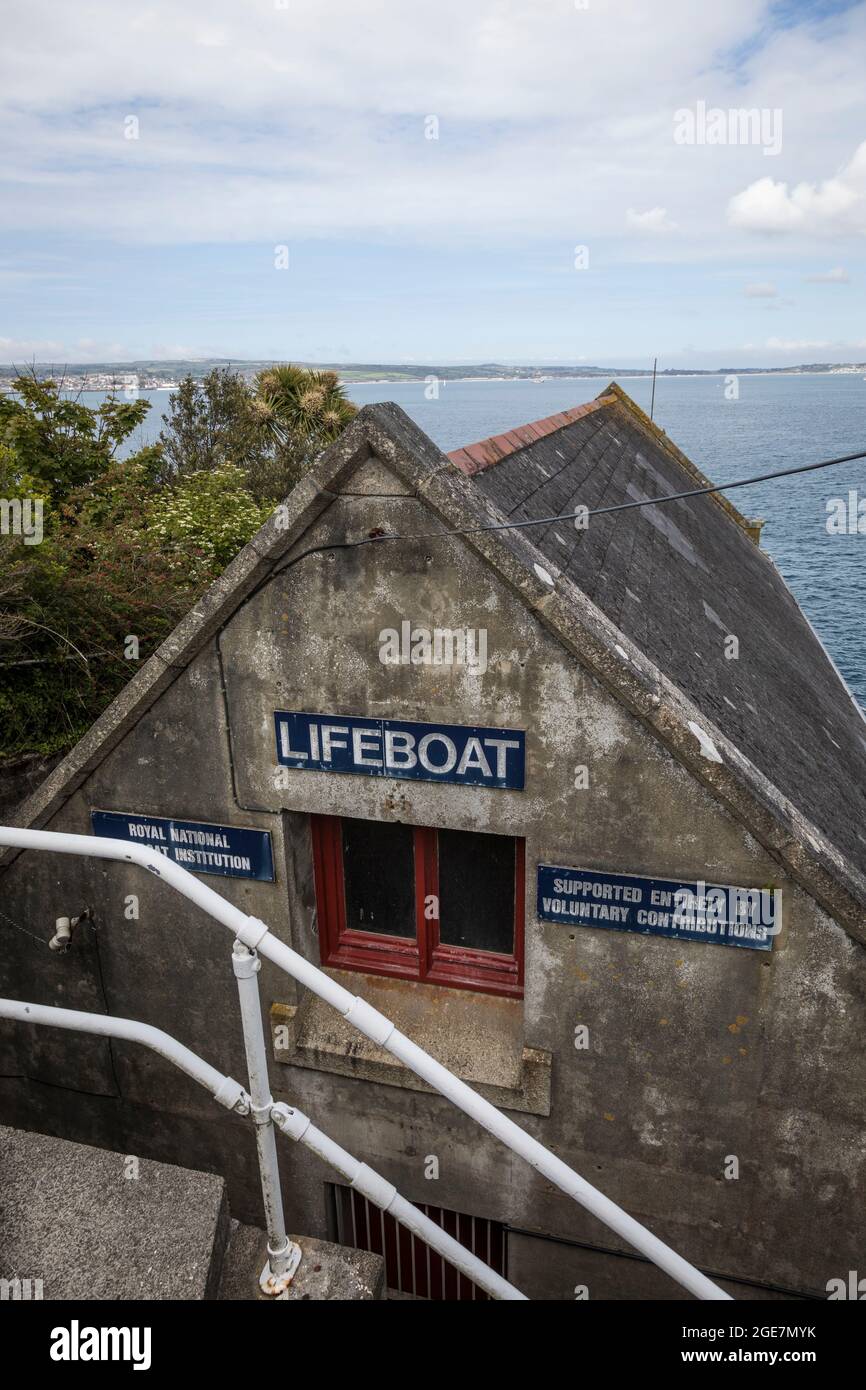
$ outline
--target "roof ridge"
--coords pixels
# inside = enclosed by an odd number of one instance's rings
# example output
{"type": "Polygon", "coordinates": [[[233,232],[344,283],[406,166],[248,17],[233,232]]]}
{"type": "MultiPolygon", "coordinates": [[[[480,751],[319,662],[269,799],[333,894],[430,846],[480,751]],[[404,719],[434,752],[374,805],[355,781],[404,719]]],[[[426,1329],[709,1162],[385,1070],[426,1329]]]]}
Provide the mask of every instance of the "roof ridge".
{"type": "MultiPolygon", "coordinates": [[[[588,402],[450,451],[447,455],[449,461],[467,476],[472,476],[496,465],[547,436],[559,431],[603,407],[620,405],[627,410],[637,423],[695,482],[698,487],[712,487],[713,483],[616,381],[611,381],[599,396],[588,402]]],[[[721,491],[708,494],[712,500],[759,546],[763,521],[746,517],[721,491]]]]}
{"type": "Polygon", "coordinates": [[[523,425],[454,450],[447,454],[448,459],[468,477],[496,464],[545,437],[567,427],[589,414],[605,406],[616,404],[616,393],[609,393],[584,404],[523,425]]]}
{"type": "MultiPolygon", "coordinates": [[[[619,384],[613,381],[607,386],[603,399],[606,403],[612,399],[624,407],[659,446],[663,448],[699,487],[711,487],[716,486],[674,442],[668,435],[634,400],[619,384]]],[[[760,533],[765,521],[747,517],[720,491],[707,494],[749,537],[756,545],[760,546],[760,533]]]]}

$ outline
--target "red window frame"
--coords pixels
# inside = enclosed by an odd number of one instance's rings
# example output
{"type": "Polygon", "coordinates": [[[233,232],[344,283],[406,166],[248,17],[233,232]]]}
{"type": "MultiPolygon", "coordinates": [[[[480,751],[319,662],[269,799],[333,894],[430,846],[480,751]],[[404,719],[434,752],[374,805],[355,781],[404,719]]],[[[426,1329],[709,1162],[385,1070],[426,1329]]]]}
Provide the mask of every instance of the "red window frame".
{"type": "Polygon", "coordinates": [[[411,827],[414,841],[415,911],[415,940],[347,928],[343,863],[342,818],[315,814],[310,815],[321,957],[322,965],[500,995],[524,997],[525,841],[515,837],[515,878],[514,953],[508,954],[456,947],[440,942],[439,920],[425,917],[425,898],[439,898],[437,832],[433,827],[411,827]]]}

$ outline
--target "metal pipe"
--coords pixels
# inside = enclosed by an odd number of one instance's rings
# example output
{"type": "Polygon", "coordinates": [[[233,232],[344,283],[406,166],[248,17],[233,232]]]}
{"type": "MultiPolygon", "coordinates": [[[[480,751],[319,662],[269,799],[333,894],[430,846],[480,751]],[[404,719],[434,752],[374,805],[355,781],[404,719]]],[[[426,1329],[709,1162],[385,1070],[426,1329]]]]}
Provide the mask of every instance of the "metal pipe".
{"type": "Polygon", "coordinates": [[[301,1251],[299,1244],[290,1240],[286,1232],[273,1122],[271,1116],[272,1102],[257,977],[262,963],[255,952],[236,939],[231,961],[237,982],[248,1073],[252,1116],[254,1123],[268,1243],[268,1261],[260,1277],[260,1287],[271,1296],[278,1296],[287,1289],[300,1263],[301,1251]]]}
{"type": "Polygon", "coordinates": [[[498,1300],[526,1300],[526,1296],[457,1241],[398,1193],[395,1187],[369,1166],[359,1161],[314,1125],[304,1113],[278,1102],[272,1109],[274,1123],[285,1134],[310,1149],[349,1181],[350,1186],[405,1226],[477,1285],[498,1300]]]}
{"type": "Polygon", "coordinates": [[[231,1078],[221,1073],[166,1032],[142,1022],[110,1016],[50,1006],[44,1006],[5,998],[0,1000],[0,1018],[82,1032],[139,1043],[158,1053],[207,1089],[218,1103],[244,1116],[250,1113],[249,1097],[242,1086],[231,1078]]]}
{"type": "Polygon", "coordinates": [[[558,1188],[580,1204],[699,1299],[706,1300],[730,1300],[730,1296],[577,1173],[396,1029],[393,1023],[274,936],[262,921],[247,915],[183,868],[151,848],[113,839],[0,826],[0,845],[88,856],[139,864],[156,874],[235,933],[245,945],[260,952],[333,1007],[358,1030],[389,1052],[539,1171],[558,1188]]]}

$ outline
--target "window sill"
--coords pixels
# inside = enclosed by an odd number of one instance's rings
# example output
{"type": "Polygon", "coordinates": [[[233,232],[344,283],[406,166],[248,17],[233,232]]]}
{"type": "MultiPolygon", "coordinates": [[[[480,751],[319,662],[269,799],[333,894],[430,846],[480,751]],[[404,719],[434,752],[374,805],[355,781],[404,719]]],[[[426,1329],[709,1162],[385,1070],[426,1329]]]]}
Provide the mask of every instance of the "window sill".
{"type": "MultiPolygon", "coordinates": [[[[523,1045],[523,1001],[446,987],[329,969],[326,973],[394,1021],[397,1027],[496,1106],[524,1113],[550,1115],[551,1054],[523,1045]]],[[[274,1057],[277,1062],[429,1093],[430,1087],[382,1049],[366,1039],[324,1002],[308,993],[297,1007],[274,1002],[270,1013],[274,1057]]]]}

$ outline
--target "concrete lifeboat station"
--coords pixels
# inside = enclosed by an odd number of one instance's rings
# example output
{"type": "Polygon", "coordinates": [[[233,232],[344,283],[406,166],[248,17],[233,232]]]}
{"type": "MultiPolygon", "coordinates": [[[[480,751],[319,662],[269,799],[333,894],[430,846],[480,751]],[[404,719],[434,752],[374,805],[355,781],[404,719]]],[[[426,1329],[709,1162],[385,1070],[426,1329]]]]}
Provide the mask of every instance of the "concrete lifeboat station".
{"type": "MultiPolygon", "coordinates": [[[[749,521],[719,492],[646,507],[624,505],[709,487],[708,480],[615,384],[590,403],[445,455],[393,404],[366,406],[80,742],[12,818],[15,826],[146,845],[193,874],[370,1007],[733,1298],[821,1298],[864,1263],[866,1156],[866,722],[749,521]]],[[[323,998],[264,959],[259,976],[272,1098],[298,1110],[531,1299],[665,1299],[689,1296],[669,1274],[507,1147],[323,998]]],[[[247,1078],[230,937],[206,912],[134,863],[11,847],[0,861],[2,913],[27,931],[3,930],[0,993],[10,999],[140,1021],[165,1031],[229,1077],[247,1078]]],[[[5,1019],[0,1032],[0,1135],[34,1138],[214,1176],[227,1237],[265,1226],[254,1135],[162,1056],[128,1041],[5,1019]]],[[[279,1144],[286,1228],[312,1247],[361,1252],[391,1296],[465,1299],[483,1295],[316,1153],[279,1144]]],[[[179,1191],[165,1220],[180,1220],[186,1199],[179,1191]]]]}

